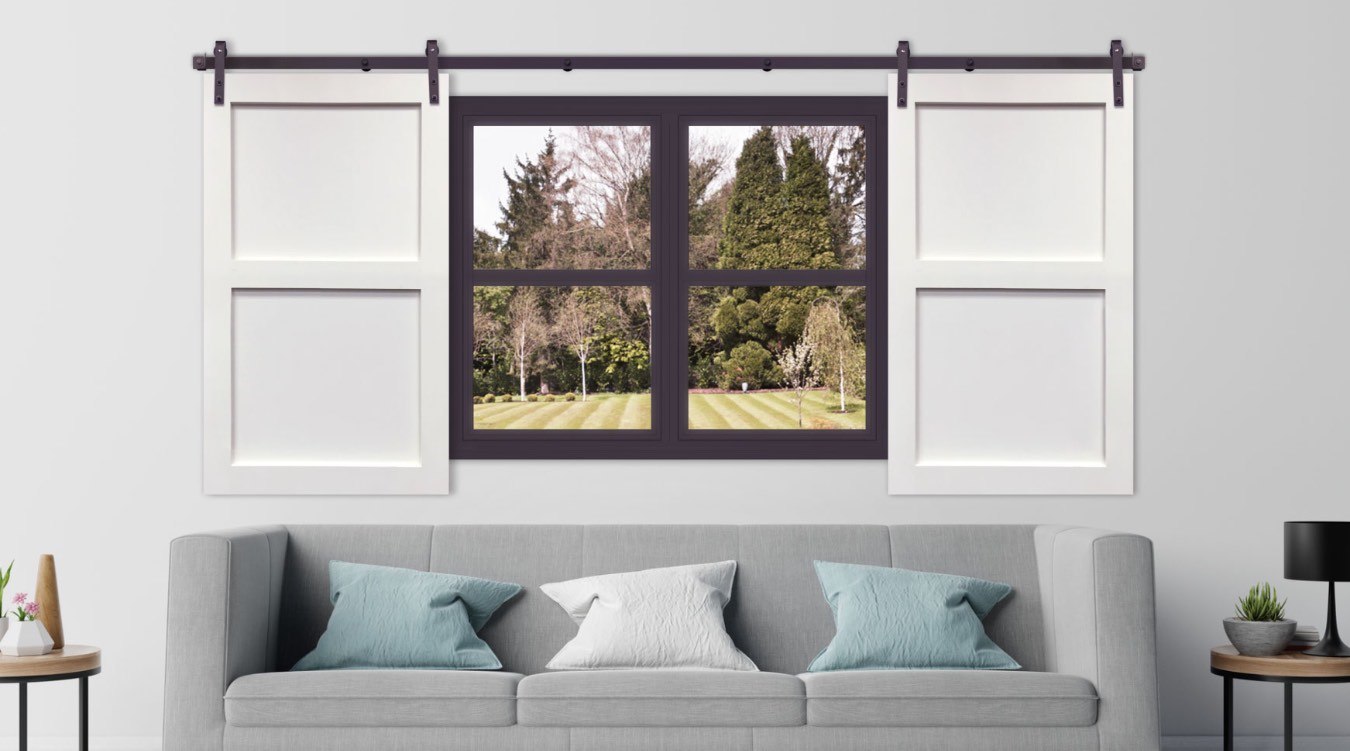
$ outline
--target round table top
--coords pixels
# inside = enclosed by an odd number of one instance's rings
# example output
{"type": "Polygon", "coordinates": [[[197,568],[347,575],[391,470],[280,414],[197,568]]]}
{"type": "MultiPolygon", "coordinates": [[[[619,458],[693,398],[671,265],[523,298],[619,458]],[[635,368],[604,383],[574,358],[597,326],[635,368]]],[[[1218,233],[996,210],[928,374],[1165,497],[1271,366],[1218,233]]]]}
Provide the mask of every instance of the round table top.
{"type": "Polygon", "coordinates": [[[67,674],[80,673],[101,668],[101,649],[92,646],[67,644],[63,648],[42,656],[16,656],[0,655],[0,679],[16,678],[52,677],[67,674]]]}
{"type": "Polygon", "coordinates": [[[1242,656],[1232,645],[1224,645],[1211,649],[1211,668],[1237,674],[1283,678],[1314,678],[1350,680],[1350,658],[1311,656],[1300,650],[1289,650],[1279,655],[1267,657],[1242,656]]]}

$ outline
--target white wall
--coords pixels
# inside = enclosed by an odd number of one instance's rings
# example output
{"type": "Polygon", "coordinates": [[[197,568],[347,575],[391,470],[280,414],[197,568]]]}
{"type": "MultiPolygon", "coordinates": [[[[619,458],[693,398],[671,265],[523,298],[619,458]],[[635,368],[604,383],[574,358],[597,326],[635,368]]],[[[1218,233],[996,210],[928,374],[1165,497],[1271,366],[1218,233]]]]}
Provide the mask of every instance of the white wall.
{"type": "MultiPolygon", "coordinates": [[[[1074,0],[929,2],[790,0],[775,3],[696,0],[650,4],[614,0],[453,5],[435,0],[384,3],[335,0],[110,3],[54,1],[5,3],[0,17],[0,559],[17,558],[16,583],[29,588],[39,552],[57,554],[68,638],[105,647],[105,674],[93,680],[92,728],[106,748],[134,748],[159,735],[167,543],[180,532],[264,522],[1073,522],[1138,532],[1156,540],[1163,718],[1168,735],[1215,735],[1220,720],[1220,683],[1207,670],[1207,648],[1224,640],[1219,624],[1237,594],[1254,580],[1273,579],[1289,597],[1293,617],[1320,622],[1325,588],[1281,580],[1281,521],[1293,518],[1346,517],[1350,360],[1346,356],[1350,140],[1342,43],[1350,9],[1336,2],[1085,2],[1074,0]],[[917,53],[1102,53],[1113,36],[1149,58],[1137,85],[1137,495],[1123,498],[890,498],[882,462],[711,462],[461,463],[449,498],[207,498],[200,493],[200,88],[189,56],[226,37],[237,54],[417,54],[430,36],[449,54],[627,53],[890,54],[904,35],[917,53]]],[[[1302,733],[1350,736],[1349,686],[1299,687],[1297,723],[1302,733]]],[[[34,736],[70,736],[74,721],[74,685],[52,684],[31,689],[34,736]]],[[[1270,735],[1279,731],[1279,688],[1241,684],[1239,731],[1270,735]]],[[[15,736],[14,688],[0,686],[0,739],[15,736]]],[[[532,79],[541,90],[601,74],[549,72],[532,79]]],[[[781,74],[752,72],[746,82],[771,87],[781,74]]],[[[837,84],[851,92],[858,73],[837,84]]]]}

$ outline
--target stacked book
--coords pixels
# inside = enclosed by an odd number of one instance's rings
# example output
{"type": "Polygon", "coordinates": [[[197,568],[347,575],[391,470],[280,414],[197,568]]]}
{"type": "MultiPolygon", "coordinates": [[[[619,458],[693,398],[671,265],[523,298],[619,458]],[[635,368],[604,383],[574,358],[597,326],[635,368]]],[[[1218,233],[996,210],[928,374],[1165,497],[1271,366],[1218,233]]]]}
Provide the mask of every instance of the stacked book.
{"type": "Polygon", "coordinates": [[[1290,644],[1290,649],[1306,649],[1316,645],[1321,639],[1319,630],[1314,626],[1305,625],[1300,623],[1297,627],[1294,637],[1290,644]]]}

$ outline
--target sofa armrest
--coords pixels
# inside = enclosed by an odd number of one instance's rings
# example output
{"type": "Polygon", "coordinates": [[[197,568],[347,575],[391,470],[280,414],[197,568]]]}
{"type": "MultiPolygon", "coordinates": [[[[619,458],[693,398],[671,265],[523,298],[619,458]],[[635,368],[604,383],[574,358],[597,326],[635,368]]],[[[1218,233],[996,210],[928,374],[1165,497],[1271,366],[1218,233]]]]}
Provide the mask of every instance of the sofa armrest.
{"type": "Polygon", "coordinates": [[[1099,697],[1098,725],[1101,751],[1155,751],[1160,745],[1155,633],[1156,629],[1152,541],[1142,536],[1085,528],[1042,526],[1035,534],[1044,613],[1048,670],[1087,678],[1096,686],[1099,697]]]}
{"type": "Polygon", "coordinates": [[[164,705],[164,748],[169,749],[222,749],[223,743],[225,690],[236,677],[274,669],[282,575],[289,533],[280,526],[196,534],[178,538],[171,542],[164,705]]]}

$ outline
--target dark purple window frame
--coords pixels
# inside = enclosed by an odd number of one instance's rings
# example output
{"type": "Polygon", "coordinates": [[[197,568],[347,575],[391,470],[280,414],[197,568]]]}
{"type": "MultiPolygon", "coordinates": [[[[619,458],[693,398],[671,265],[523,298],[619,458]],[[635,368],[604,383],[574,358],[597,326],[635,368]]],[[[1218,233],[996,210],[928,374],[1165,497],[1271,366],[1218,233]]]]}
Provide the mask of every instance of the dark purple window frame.
{"type": "Polygon", "coordinates": [[[740,459],[881,459],[886,457],[886,257],[886,98],[880,97],[450,97],[451,296],[450,347],[451,459],[713,458],[740,459]],[[474,269],[472,251],[472,130],[475,125],[557,125],[649,125],[652,129],[652,267],[640,270],[522,270],[474,269]],[[687,128],[693,124],[811,124],[861,125],[867,138],[865,219],[867,263],[864,270],[705,270],[688,268],[687,215],[687,128]],[[477,286],[606,286],[651,286],[653,298],[652,387],[652,428],[648,430],[474,430],[472,404],[472,287],[477,286]],[[688,288],[707,286],[771,286],[777,285],[860,286],[866,288],[867,402],[864,430],[692,430],[688,428],[688,288]]]}

